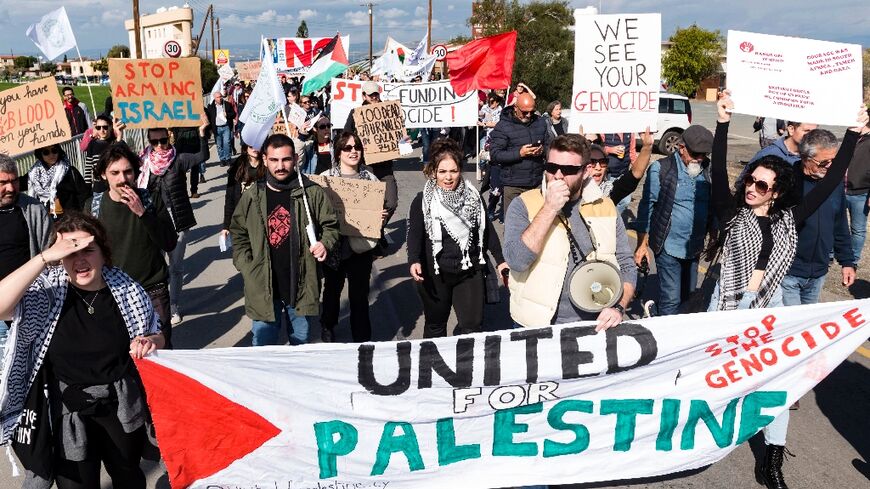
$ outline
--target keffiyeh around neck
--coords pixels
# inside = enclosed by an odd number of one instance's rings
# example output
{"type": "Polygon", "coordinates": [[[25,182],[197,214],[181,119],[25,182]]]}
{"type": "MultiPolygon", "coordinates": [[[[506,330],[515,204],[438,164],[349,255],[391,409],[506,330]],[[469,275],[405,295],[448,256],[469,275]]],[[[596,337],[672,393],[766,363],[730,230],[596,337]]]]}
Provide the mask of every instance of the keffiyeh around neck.
{"type": "Polygon", "coordinates": [[[50,209],[54,210],[53,203],[56,197],[56,192],[57,186],[65,176],[70,167],[69,162],[63,159],[50,166],[46,165],[44,162],[40,161],[31,169],[28,175],[29,195],[37,199],[45,205],[48,205],[50,209]]]}
{"type": "Polygon", "coordinates": [[[168,169],[175,159],[176,153],[174,146],[165,151],[156,150],[151,146],[147,146],[140,155],[142,162],[142,170],[136,185],[140,188],[147,188],[151,173],[157,176],[162,176],[168,169]]]}
{"type": "Polygon", "coordinates": [[[476,188],[466,184],[464,179],[460,180],[456,190],[445,190],[436,185],[435,179],[429,179],[425,184],[422,203],[426,232],[432,242],[433,264],[435,274],[440,273],[437,258],[443,247],[442,230],[442,225],[449,235],[459,246],[463,253],[463,257],[461,265],[463,270],[470,268],[472,264],[469,254],[472,242],[472,232],[477,228],[479,244],[479,264],[485,264],[484,255],[483,234],[485,230],[485,224],[481,198],[476,188]]]}

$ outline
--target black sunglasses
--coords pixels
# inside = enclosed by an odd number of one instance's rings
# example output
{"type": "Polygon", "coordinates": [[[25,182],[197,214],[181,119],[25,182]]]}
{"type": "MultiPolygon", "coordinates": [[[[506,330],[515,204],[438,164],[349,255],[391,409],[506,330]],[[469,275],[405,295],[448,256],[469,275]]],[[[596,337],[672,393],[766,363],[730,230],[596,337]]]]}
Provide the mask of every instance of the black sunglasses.
{"type": "Polygon", "coordinates": [[[50,148],[45,148],[41,150],[40,149],[40,154],[46,156],[52,154],[59,154],[59,152],[56,148],[52,147],[50,148]]]}
{"type": "Polygon", "coordinates": [[[590,159],[590,165],[596,166],[594,165],[608,166],[609,162],[607,158],[597,158],[599,159],[592,158],[594,159],[590,159]]]}
{"type": "Polygon", "coordinates": [[[348,152],[349,152],[355,149],[356,150],[361,152],[364,148],[360,145],[346,145],[341,148],[341,151],[348,152]]]}
{"type": "Polygon", "coordinates": [[[760,195],[764,195],[771,189],[768,183],[762,180],[759,180],[750,174],[744,175],[744,187],[747,188],[751,185],[755,185],[756,193],[757,191],[760,195]]]}
{"type": "Polygon", "coordinates": [[[556,163],[548,162],[545,165],[545,171],[551,174],[555,174],[559,171],[561,171],[563,175],[568,176],[576,175],[585,169],[585,166],[569,165],[561,165],[556,163]]]}
{"type": "Polygon", "coordinates": [[[331,128],[333,124],[329,123],[325,123],[323,124],[319,124],[315,126],[318,129],[324,129],[331,128]]]}
{"type": "Polygon", "coordinates": [[[149,139],[149,143],[153,146],[157,146],[158,144],[163,145],[165,145],[169,143],[169,138],[167,137],[162,137],[164,138],[154,139],[149,139]]]}
{"type": "Polygon", "coordinates": [[[106,125],[95,125],[94,128],[96,130],[108,130],[110,126],[106,125]]]}
{"type": "Polygon", "coordinates": [[[520,109],[517,107],[516,109],[517,111],[525,116],[529,116],[533,114],[534,113],[534,109],[528,110],[529,111],[524,111],[520,109]]]}

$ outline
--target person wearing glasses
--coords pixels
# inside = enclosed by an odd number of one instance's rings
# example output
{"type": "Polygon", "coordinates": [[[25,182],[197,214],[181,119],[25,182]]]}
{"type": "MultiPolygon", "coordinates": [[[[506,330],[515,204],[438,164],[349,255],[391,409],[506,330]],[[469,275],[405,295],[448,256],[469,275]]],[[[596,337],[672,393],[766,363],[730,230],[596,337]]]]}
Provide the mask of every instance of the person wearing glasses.
{"type": "Polygon", "coordinates": [[[683,132],[677,151],[651,165],[647,175],[637,217],[638,242],[634,260],[639,266],[645,256],[651,263],[654,255],[660,286],[657,304],[660,315],[677,314],[681,305],[696,288],[698,266],[712,212],[710,205],[711,192],[708,155],[712,148],[713,134],[701,125],[692,125],[683,132]]]}
{"type": "Polygon", "coordinates": [[[331,169],[333,164],[332,125],[329,118],[325,116],[321,116],[312,124],[313,132],[313,137],[309,137],[305,141],[299,140],[294,142],[294,144],[300,144],[302,148],[301,157],[300,168],[303,174],[320,174],[331,169]]]}
{"type": "Polygon", "coordinates": [[[50,146],[38,149],[34,153],[37,160],[27,175],[28,194],[41,202],[48,212],[55,220],[61,216],[65,210],[82,210],[85,202],[91,195],[91,187],[84,179],[80,172],[70,163],[64,150],[58,143],[50,146]]]}
{"type": "Polygon", "coordinates": [[[632,194],[636,189],[643,178],[650,163],[654,141],[648,127],[646,131],[642,136],[642,148],[638,156],[632,163],[629,171],[624,172],[619,178],[614,181],[607,179],[609,160],[604,150],[600,145],[592,144],[590,148],[590,176],[600,187],[604,195],[609,197],[617,205],[624,197],[632,194]]]}
{"type": "MultiPolygon", "coordinates": [[[[783,305],[786,275],[801,247],[798,229],[817,228],[822,224],[817,219],[826,202],[836,190],[842,191],[842,182],[860,135],[870,132],[866,107],[861,109],[857,126],[847,130],[839,149],[831,146],[829,138],[817,129],[808,133],[800,144],[807,149],[800,152],[808,159],[813,158],[805,172],[799,167],[795,168],[780,157],[766,156],[749,165],[746,176],[737,182],[734,195],[730,192],[727,168],[727,139],[733,103],[727,90],[717,103],[718,119],[711,156],[712,202],[720,228],[718,238],[708,250],[708,258],[721,252],[721,274],[709,305],[709,311],[720,311],[774,307],[783,305]],[[811,174],[822,177],[810,182],[811,174]]],[[[781,471],[790,411],[786,409],[763,429],[767,450],[758,474],[768,488],[787,488],[781,471]]],[[[827,263],[830,247],[821,256],[827,263]]],[[[824,217],[832,225],[833,218],[829,214],[824,217]]]]}
{"type": "Polygon", "coordinates": [[[114,122],[110,116],[106,114],[100,114],[95,118],[93,126],[86,131],[80,143],[80,148],[85,154],[85,162],[83,174],[84,180],[89,184],[98,188],[94,191],[105,191],[105,183],[99,180],[99,176],[94,174],[94,168],[101,152],[112,143],[123,138],[123,131],[126,125],[120,121],[114,122]]]}
{"type": "Polygon", "coordinates": [[[504,232],[504,254],[511,271],[509,283],[511,295],[510,312],[514,321],[521,326],[531,327],[565,323],[581,320],[597,320],[598,331],[618,325],[633,295],[637,273],[625,227],[612,200],[604,196],[599,186],[591,176],[590,143],[578,133],[556,137],[550,145],[545,166],[545,180],[541,187],[524,192],[508,207],[504,232]],[[570,297],[570,276],[590,260],[607,262],[619,271],[623,292],[619,302],[596,313],[585,312],[574,305],[570,297]]]}
{"type": "MultiPolygon", "coordinates": [[[[374,249],[378,243],[378,239],[342,235],[337,245],[331,250],[323,268],[324,281],[321,319],[322,332],[321,337],[323,342],[334,342],[334,329],[338,322],[340,309],[340,299],[345,280],[348,284],[348,299],[350,311],[350,323],[353,342],[366,342],[372,340],[372,333],[369,312],[369,291],[374,249]]],[[[334,148],[334,165],[320,174],[325,176],[374,181],[378,180],[364,164],[363,146],[359,137],[353,133],[343,132],[337,139],[334,148]]],[[[385,208],[381,214],[382,219],[386,217],[387,212],[385,208]]]]}
{"type": "MultiPolygon", "coordinates": [[[[183,263],[187,240],[188,231],[197,224],[187,191],[186,174],[193,168],[209,158],[208,142],[206,138],[206,129],[210,123],[205,122],[198,128],[199,138],[199,153],[180,153],[170,142],[168,130],[163,128],[150,128],[147,132],[149,145],[141,154],[141,170],[136,183],[138,188],[147,190],[153,195],[159,194],[170,213],[178,236],[178,243],[169,255],[169,284],[171,321],[174,326],[184,320],[178,306],[181,293],[184,272],[183,263]]],[[[168,343],[171,338],[167,335],[168,343]]]]}

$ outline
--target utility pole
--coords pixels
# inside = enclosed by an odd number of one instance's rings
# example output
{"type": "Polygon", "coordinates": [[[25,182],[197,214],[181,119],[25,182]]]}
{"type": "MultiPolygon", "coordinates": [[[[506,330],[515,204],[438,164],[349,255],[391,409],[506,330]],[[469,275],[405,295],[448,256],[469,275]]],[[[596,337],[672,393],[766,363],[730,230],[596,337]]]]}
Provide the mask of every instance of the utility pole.
{"type": "Polygon", "coordinates": [[[220,50],[221,48],[220,34],[221,30],[220,25],[220,20],[218,17],[216,20],[217,40],[217,49],[220,50]]]}
{"type": "Polygon", "coordinates": [[[196,56],[202,40],[202,36],[204,35],[206,23],[212,14],[212,6],[209,6],[203,19],[199,33],[196,39],[196,45],[194,46],[193,55],[196,56]]]}
{"type": "Polygon", "coordinates": [[[431,48],[432,36],[431,38],[432,31],[431,26],[432,28],[432,0],[428,0],[428,12],[427,35],[427,40],[426,53],[427,55],[431,52],[431,48]]]}
{"type": "Polygon", "coordinates": [[[211,47],[212,61],[216,63],[215,52],[214,54],[215,48],[215,27],[214,22],[215,20],[213,12],[213,5],[210,4],[209,10],[211,11],[211,20],[210,24],[211,28],[211,47]]]}
{"type": "Polygon", "coordinates": [[[137,58],[144,58],[142,51],[141,42],[139,4],[139,0],[133,0],[133,10],[134,32],[136,55],[137,58]]]}
{"type": "Polygon", "coordinates": [[[369,23],[369,69],[370,71],[372,66],[373,60],[373,26],[373,8],[376,4],[369,2],[371,3],[363,4],[360,5],[368,7],[369,23]]]}

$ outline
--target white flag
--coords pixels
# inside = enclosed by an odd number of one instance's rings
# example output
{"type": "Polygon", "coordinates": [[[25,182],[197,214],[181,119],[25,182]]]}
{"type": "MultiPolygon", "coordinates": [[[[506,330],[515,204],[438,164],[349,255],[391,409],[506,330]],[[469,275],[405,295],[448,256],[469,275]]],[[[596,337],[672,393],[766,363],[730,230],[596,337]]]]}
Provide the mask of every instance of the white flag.
{"type": "Polygon", "coordinates": [[[374,61],[371,71],[371,75],[380,75],[387,78],[397,77],[401,75],[404,61],[409,54],[409,49],[405,46],[388,36],[387,42],[384,51],[382,55],[374,61]]]}
{"type": "Polygon", "coordinates": [[[68,18],[64,7],[60,7],[42,17],[38,23],[30,25],[25,33],[37,46],[43,53],[49,61],[53,60],[76,46],[76,41],[68,18]]]}
{"type": "Polygon", "coordinates": [[[286,99],[271,56],[264,56],[257,83],[240,116],[240,120],[245,124],[241,132],[241,139],[250,146],[258,148],[262,145],[273,125],[277,114],[286,104],[286,99]]]}
{"type": "Polygon", "coordinates": [[[418,44],[412,53],[406,58],[404,63],[406,67],[416,66],[420,64],[427,55],[426,50],[427,43],[428,39],[428,32],[418,44]]]}
{"type": "Polygon", "coordinates": [[[407,65],[403,66],[401,71],[398,75],[398,78],[403,81],[410,81],[419,75],[423,81],[427,81],[433,69],[438,55],[432,54],[422,57],[416,65],[407,65]]]}

